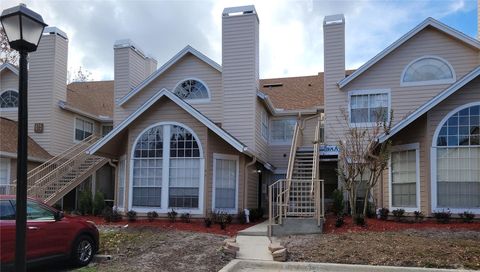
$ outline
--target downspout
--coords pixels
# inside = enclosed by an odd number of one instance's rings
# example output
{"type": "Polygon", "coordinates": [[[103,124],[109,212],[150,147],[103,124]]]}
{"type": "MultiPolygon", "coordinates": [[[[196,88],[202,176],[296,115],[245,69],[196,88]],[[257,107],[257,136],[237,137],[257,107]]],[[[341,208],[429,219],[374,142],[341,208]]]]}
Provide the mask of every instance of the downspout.
{"type": "Polygon", "coordinates": [[[114,204],[115,207],[117,203],[117,199],[118,181],[117,170],[117,166],[113,161],[111,158],[108,162],[109,165],[114,168],[114,204]]]}
{"type": "Polygon", "coordinates": [[[252,161],[245,165],[244,183],[244,209],[248,208],[247,207],[247,193],[248,177],[249,171],[248,173],[248,168],[256,163],[257,159],[254,155],[252,161]]]}

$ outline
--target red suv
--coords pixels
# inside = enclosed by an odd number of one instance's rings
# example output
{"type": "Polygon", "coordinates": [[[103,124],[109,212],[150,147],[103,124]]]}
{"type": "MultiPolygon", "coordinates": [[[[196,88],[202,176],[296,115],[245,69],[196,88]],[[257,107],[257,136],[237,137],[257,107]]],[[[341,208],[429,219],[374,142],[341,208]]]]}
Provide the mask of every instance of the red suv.
{"type": "MultiPolygon", "coordinates": [[[[56,259],[58,258],[69,259],[76,265],[84,266],[90,262],[98,249],[99,239],[98,229],[93,222],[77,219],[74,217],[64,216],[62,212],[51,207],[38,200],[29,198],[27,201],[27,231],[26,235],[27,245],[27,264],[35,263],[49,259],[56,259]]],[[[15,252],[15,196],[4,195],[0,197],[0,259],[2,267],[8,267],[13,265],[15,252]]]]}

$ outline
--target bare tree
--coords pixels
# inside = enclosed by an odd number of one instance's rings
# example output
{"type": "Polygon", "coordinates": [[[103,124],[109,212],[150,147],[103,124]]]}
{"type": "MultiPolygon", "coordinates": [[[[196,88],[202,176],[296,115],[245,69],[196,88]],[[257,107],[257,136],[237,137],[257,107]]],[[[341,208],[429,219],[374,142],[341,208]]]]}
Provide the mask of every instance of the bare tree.
{"type": "Polygon", "coordinates": [[[0,26],[0,64],[7,63],[9,63],[17,66],[19,57],[18,52],[10,48],[10,45],[9,45],[7,36],[3,28],[3,27],[0,26]]]}
{"type": "Polygon", "coordinates": [[[68,71],[67,77],[67,81],[68,83],[77,82],[82,82],[91,81],[92,79],[92,73],[85,69],[83,71],[81,66],[76,70],[72,71],[68,71]]]}
{"type": "Polygon", "coordinates": [[[389,141],[380,142],[379,138],[383,133],[388,134],[392,124],[392,118],[393,114],[391,111],[389,119],[386,112],[379,112],[374,125],[370,126],[357,126],[349,122],[349,115],[343,110],[343,118],[346,124],[346,131],[339,141],[339,168],[338,173],[340,178],[343,182],[347,192],[352,216],[357,214],[357,195],[359,187],[363,186],[365,190],[362,216],[366,215],[368,204],[368,198],[373,197],[371,194],[372,189],[376,186],[384,170],[387,169],[391,142],[389,141]]]}

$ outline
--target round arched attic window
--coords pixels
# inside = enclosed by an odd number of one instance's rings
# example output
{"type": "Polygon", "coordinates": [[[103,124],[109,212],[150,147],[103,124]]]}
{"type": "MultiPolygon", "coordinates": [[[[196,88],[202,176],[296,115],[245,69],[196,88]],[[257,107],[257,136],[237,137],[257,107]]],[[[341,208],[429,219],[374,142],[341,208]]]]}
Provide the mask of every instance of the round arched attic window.
{"type": "Polygon", "coordinates": [[[17,108],[18,106],[18,92],[13,90],[8,90],[0,94],[0,108],[17,108]]]}
{"type": "Polygon", "coordinates": [[[455,80],[455,74],[451,65],[447,61],[437,57],[430,56],[428,57],[423,57],[414,61],[407,66],[404,71],[402,78],[402,83],[407,85],[428,84],[438,84],[453,83],[455,80]]]}
{"type": "Polygon", "coordinates": [[[179,97],[183,99],[193,100],[200,99],[204,100],[210,98],[209,95],[209,91],[206,85],[202,82],[198,80],[194,79],[186,79],[188,80],[184,80],[177,84],[177,85],[174,89],[173,93],[177,95],[179,97]]]}

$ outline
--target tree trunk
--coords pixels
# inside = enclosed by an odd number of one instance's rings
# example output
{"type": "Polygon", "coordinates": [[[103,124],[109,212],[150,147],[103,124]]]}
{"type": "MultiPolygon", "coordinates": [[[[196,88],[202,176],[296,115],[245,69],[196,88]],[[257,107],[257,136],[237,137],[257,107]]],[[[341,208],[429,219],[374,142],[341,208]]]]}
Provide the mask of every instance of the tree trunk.
{"type": "Polygon", "coordinates": [[[371,189],[369,185],[365,193],[365,194],[363,209],[363,216],[366,217],[366,213],[368,206],[368,198],[370,193],[370,189],[371,189]]]}
{"type": "Polygon", "coordinates": [[[353,186],[350,188],[349,197],[350,207],[351,211],[350,212],[352,217],[354,217],[356,214],[356,188],[357,187],[353,186]]]}

